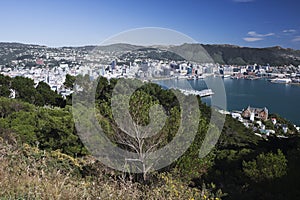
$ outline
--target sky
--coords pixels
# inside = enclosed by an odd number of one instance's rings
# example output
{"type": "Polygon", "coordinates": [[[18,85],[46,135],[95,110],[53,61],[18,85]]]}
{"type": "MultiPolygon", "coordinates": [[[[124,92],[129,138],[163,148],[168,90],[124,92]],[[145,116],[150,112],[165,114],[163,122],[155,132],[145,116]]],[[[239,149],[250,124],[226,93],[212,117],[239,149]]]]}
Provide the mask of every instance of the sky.
{"type": "Polygon", "coordinates": [[[145,27],[160,27],[177,31],[187,35],[202,44],[229,44],[252,47],[260,47],[281,46],[285,48],[300,49],[300,1],[296,0],[185,0],[178,1],[174,0],[80,0],[2,0],[0,4],[0,42],[16,42],[46,45],[51,47],[93,45],[99,44],[104,40],[123,31],[145,27]]]}

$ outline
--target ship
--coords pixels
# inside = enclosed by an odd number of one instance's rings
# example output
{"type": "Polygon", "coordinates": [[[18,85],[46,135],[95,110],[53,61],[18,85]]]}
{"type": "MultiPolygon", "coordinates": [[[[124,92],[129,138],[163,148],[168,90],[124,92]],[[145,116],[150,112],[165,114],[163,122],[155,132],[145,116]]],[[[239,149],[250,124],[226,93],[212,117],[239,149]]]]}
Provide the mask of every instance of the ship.
{"type": "Polygon", "coordinates": [[[230,78],[232,76],[230,75],[223,75],[222,78],[230,78]]]}
{"type": "Polygon", "coordinates": [[[289,78],[277,78],[269,80],[273,83],[282,83],[287,84],[292,82],[293,81],[289,78]]]}

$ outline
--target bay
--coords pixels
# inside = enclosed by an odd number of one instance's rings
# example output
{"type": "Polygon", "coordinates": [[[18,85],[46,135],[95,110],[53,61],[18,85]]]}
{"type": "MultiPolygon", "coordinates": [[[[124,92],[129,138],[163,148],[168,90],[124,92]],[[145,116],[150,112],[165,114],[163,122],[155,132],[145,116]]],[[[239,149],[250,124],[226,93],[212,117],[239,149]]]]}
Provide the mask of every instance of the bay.
{"type": "MultiPolygon", "coordinates": [[[[295,85],[283,84],[278,84],[272,83],[264,79],[255,80],[237,79],[223,79],[223,81],[226,93],[227,107],[227,111],[241,110],[249,106],[254,107],[262,108],[267,107],[270,113],[276,113],[287,119],[297,125],[300,125],[300,86],[295,85]]],[[[205,82],[209,79],[214,79],[214,77],[209,77],[206,79],[192,80],[188,80],[188,82],[194,90],[199,90],[208,89],[205,82]]],[[[171,80],[165,80],[155,81],[159,84],[164,86],[167,85],[174,85],[174,87],[182,88],[186,88],[186,80],[178,80],[175,79],[171,80]]],[[[201,100],[209,105],[211,97],[205,97],[201,100]]]]}

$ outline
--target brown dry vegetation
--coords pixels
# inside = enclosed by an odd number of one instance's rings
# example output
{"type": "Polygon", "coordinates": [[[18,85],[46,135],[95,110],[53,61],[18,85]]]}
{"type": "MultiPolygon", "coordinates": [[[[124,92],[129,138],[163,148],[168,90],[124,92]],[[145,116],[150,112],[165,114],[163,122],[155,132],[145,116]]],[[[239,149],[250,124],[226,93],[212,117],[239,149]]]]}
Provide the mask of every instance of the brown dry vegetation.
{"type": "Polygon", "coordinates": [[[92,157],[74,158],[56,151],[49,152],[40,150],[37,148],[26,145],[9,144],[0,137],[0,183],[1,187],[0,194],[0,199],[132,199],[130,200],[142,199],[220,199],[206,190],[200,191],[199,189],[191,188],[183,182],[173,177],[168,173],[155,174],[156,184],[147,184],[135,183],[108,169],[96,162],[92,157]]]}

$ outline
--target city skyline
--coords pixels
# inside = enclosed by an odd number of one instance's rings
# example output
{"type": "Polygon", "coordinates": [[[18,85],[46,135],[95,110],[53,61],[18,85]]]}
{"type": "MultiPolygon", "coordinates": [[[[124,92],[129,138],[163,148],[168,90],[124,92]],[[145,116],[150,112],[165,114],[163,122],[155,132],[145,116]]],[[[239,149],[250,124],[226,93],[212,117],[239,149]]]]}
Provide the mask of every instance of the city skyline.
{"type": "Polygon", "coordinates": [[[297,12],[299,2],[291,0],[285,1],[251,0],[193,1],[168,1],[161,2],[157,1],[143,2],[133,0],[128,2],[120,1],[66,1],[62,2],[56,1],[31,1],[1,1],[0,6],[1,27],[0,42],[15,42],[44,45],[52,47],[95,45],[99,44],[104,40],[123,31],[145,27],[161,27],[178,31],[189,36],[199,43],[206,44],[230,44],[251,47],[258,47],[281,46],[287,48],[300,49],[300,24],[298,20],[300,16],[297,12]]]}

